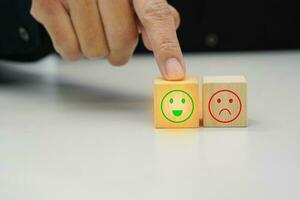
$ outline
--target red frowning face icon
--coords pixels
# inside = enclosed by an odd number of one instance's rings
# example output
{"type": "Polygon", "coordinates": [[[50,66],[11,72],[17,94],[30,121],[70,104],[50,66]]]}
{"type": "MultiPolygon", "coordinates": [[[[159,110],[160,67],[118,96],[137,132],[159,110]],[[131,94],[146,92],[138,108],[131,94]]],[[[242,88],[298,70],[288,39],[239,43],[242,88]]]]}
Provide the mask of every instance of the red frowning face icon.
{"type": "Polygon", "coordinates": [[[211,97],[208,104],[208,107],[210,115],[217,121],[221,123],[230,123],[234,121],[239,117],[242,110],[242,104],[239,96],[234,92],[230,90],[222,90],[215,92],[211,97]]]}

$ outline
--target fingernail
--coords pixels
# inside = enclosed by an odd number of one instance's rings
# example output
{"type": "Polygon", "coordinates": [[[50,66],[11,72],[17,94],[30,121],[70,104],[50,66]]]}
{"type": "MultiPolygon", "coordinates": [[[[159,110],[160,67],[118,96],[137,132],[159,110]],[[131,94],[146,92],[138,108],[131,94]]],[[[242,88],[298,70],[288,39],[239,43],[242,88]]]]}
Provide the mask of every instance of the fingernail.
{"type": "Polygon", "coordinates": [[[183,67],[180,63],[176,58],[171,58],[167,60],[166,65],[166,74],[168,79],[171,80],[180,80],[184,78],[184,71],[183,67]]]}

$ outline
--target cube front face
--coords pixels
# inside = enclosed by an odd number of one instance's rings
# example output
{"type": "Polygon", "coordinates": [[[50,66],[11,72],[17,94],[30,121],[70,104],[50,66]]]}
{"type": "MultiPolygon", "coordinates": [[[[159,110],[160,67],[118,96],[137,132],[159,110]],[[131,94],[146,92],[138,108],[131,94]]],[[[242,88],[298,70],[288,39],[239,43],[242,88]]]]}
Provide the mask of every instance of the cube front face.
{"type": "MultiPolygon", "coordinates": [[[[222,81],[214,83],[214,82],[205,81],[204,77],[203,88],[203,123],[205,127],[245,127],[248,125],[247,114],[247,85],[246,81],[240,82],[235,81],[231,82],[227,80],[223,82],[222,81]]],[[[226,80],[226,78],[223,79],[226,80]]]]}
{"type": "Polygon", "coordinates": [[[156,128],[186,128],[199,127],[199,87],[198,80],[194,78],[190,78],[183,81],[178,81],[174,82],[166,81],[159,79],[155,79],[154,90],[154,120],[156,128]]]}

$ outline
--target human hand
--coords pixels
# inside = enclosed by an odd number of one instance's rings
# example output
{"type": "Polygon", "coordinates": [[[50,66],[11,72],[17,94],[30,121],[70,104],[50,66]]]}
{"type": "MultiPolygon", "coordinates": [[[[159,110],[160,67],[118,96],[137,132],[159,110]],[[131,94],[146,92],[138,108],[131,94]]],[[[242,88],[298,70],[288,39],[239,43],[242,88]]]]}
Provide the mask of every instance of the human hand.
{"type": "Polygon", "coordinates": [[[153,50],[157,63],[164,78],[168,80],[180,80],[184,78],[185,70],[183,57],[177,37],[176,30],[179,24],[179,15],[175,9],[168,4],[166,0],[32,0],[31,15],[38,21],[43,24],[52,39],[53,45],[56,50],[64,59],[74,61],[85,57],[90,59],[101,58],[107,58],[112,65],[122,65],[128,62],[133,53],[138,41],[138,34],[141,33],[145,45],[149,50],[153,50]]]}

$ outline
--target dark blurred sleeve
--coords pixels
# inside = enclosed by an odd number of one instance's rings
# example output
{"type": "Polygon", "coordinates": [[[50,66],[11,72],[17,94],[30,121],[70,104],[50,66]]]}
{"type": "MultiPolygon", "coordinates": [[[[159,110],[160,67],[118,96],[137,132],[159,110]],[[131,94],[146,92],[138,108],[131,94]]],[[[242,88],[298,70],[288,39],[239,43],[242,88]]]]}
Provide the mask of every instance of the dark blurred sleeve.
{"type": "MultiPolygon", "coordinates": [[[[297,0],[231,0],[224,1],[220,0],[169,0],[168,2],[174,6],[179,12],[181,16],[181,25],[178,31],[178,37],[182,48],[184,52],[213,51],[233,51],[256,50],[296,49],[300,49],[300,2],[297,0]]],[[[139,48],[142,52],[145,48],[140,44],[139,48]]]]}
{"type": "MultiPolygon", "coordinates": [[[[179,41],[184,52],[219,51],[263,50],[284,49],[300,49],[300,4],[298,0],[253,0],[249,1],[233,0],[224,1],[218,0],[169,0],[168,2],[178,9],[182,20],[178,33],[179,41]]],[[[31,4],[31,0],[0,0],[0,59],[5,59],[21,61],[34,61],[54,52],[50,39],[44,28],[31,17],[29,13],[31,4]]],[[[146,52],[141,42],[138,47],[137,52],[146,52]]]]}
{"type": "Polygon", "coordinates": [[[48,35],[41,25],[36,22],[30,15],[31,0],[0,0],[0,59],[20,61],[34,61],[39,59],[54,51],[50,41],[48,35]]]}

